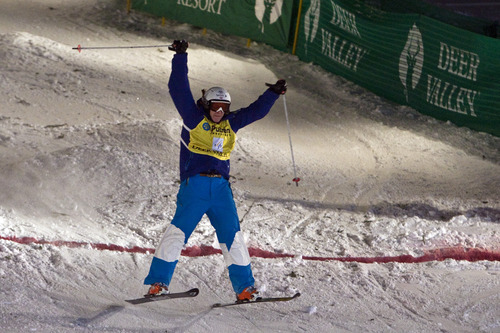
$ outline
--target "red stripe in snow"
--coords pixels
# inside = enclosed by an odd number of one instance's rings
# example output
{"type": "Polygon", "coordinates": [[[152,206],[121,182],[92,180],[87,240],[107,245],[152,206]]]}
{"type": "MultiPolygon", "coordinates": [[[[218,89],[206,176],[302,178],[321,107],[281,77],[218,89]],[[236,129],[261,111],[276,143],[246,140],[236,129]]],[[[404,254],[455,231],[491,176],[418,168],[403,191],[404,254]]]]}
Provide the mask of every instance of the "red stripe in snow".
{"type": "MultiPolygon", "coordinates": [[[[302,258],[303,260],[320,261],[336,261],[347,262],[370,263],[387,263],[391,262],[406,263],[420,263],[432,261],[442,261],[447,259],[471,261],[471,262],[484,260],[491,261],[500,261],[500,252],[491,251],[486,249],[474,248],[467,248],[458,246],[456,247],[436,249],[426,251],[424,255],[417,257],[409,255],[368,257],[328,257],[300,256],[284,253],[278,253],[250,247],[249,252],[251,257],[267,258],[271,259],[280,258],[302,258]]],[[[119,252],[140,253],[154,253],[155,249],[135,246],[131,247],[127,247],[111,244],[56,240],[54,241],[41,240],[31,237],[0,236],[0,239],[14,242],[22,244],[44,244],[74,248],[80,248],[87,247],[99,250],[107,250],[119,252]]],[[[184,256],[193,257],[208,256],[222,253],[220,249],[217,249],[210,246],[203,245],[187,247],[180,253],[184,256]]]]}

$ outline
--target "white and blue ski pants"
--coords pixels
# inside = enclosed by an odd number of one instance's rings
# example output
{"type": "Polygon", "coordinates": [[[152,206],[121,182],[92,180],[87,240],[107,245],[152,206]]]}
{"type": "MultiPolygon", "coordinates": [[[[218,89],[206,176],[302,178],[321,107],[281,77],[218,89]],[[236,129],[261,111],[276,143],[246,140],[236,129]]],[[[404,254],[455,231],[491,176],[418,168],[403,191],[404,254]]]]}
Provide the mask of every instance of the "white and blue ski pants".
{"type": "Polygon", "coordinates": [[[237,294],[241,293],[246,287],[255,285],[250,263],[250,257],[240,229],[239,220],[230,184],[225,178],[196,176],[184,180],[181,184],[177,197],[177,208],[173,219],[167,229],[157,248],[151,264],[149,273],[143,284],[152,284],[156,282],[162,282],[169,285],[182,250],[187,241],[204,214],[207,215],[216,232],[229,273],[230,280],[234,290],[237,294]]]}

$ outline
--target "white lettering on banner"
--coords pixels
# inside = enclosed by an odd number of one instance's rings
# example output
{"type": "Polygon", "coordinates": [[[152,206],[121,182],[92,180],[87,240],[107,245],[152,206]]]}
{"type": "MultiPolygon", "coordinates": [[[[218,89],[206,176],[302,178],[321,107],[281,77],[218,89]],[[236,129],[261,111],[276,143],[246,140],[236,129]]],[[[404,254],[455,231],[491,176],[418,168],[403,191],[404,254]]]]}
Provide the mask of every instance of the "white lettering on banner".
{"type": "MultiPolygon", "coordinates": [[[[480,92],[453,84],[428,74],[427,87],[427,102],[440,108],[450,111],[477,117],[474,107],[475,98],[480,96],[480,92]]],[[[480,62],[478,54],[465,50],[440,42],[440,50],[437,68],[441,70],[471,81],[477,81],[477,73],[480,62]]]]}
{"type": "Polygon", "coordinates": [[[464,50],[448,45],[445,43],[441,42],[438,68],[439,69],[469,80],[476,81],[477,79],[477,71],[480,61],[478,54],[464,50]]]}
{"type": "Polygon", "coordinates": [[[474,106],[475,99],[480,93],[476,91],[458,86],[442,80],[436,77],[428,75],[427,90],[427,95],[426,99],[428,103],[447,110],[463,114],[470,114],[471,116],[478,117],[475,113],[474,106]]]}
{"type": "Polygon", "coordinates": [[[347,68],[356,72],[358,64],[363,57],[368,51],[359,46],[354,43],[348,41],[337,36],[334,36],[333,42],[332,39],[333,35],[329,32],[322,28],[322,51],[321,49],[322,54],[328,57],[343,66],[347,68]]]}
{"type": "Polygon", "coordinates": [[[330,22],[331,23],[337,26],[341,29],[359,37],[361,37],[359,32],[357,28],[356,20],[356,16],[334,3],[334,1],[330,0],[332,4],[333,13],[332,18],[330,22]]]}
{"type": "Polygon", "coordinates": [[[212,13],[219,15],[221,15],[222,4],[227,2],[225,1],[227,0],[177,0],[177,5],[181,5],[187,7],[193,8],[194,9],[198,9],[205,12],[212,13]]]}

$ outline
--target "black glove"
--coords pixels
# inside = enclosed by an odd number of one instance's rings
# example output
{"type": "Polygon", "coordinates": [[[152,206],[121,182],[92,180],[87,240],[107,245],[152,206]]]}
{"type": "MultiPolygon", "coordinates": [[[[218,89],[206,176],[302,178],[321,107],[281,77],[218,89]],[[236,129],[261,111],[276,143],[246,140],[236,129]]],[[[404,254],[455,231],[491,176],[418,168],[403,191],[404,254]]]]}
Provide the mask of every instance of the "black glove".
{"type": "Polygon", "coordinates": [[[274,84],[266,83],[266,86],[268,86],[270,90],[278,94],[285,94],[287,90],[287,84],[285,80],[284,79],[280,79],[274,84]]]}
{"type": "Polygon", "coordinates": [[[188,49],[189,43],[185,40],[174,40],[174,41],[168,48],[169,50],[174,51],[178,54],[186,53],[187,47],[188,49]]]}

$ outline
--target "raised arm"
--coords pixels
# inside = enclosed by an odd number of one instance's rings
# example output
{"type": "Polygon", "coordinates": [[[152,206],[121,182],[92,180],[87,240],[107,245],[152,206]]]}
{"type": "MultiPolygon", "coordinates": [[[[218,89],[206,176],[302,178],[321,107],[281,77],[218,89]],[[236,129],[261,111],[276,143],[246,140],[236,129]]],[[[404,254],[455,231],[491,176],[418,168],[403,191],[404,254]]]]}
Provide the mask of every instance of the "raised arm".
{"type": "Polygon", "coordinates": [[[174,41],[170,49],[176,52],[172,61],[172,71],[168,82],[169,92],[176,107],[182,118],[186,119],[195,112],[197,112],[196,106],[190,87],[188,78],[187,55],[186,51],[188,46],[187,41],[174,41]]]}
{"type": "Polygon", "coordinates": [[[281,79],[276,82],[276,84],[266,84],[269,88],[254,102],[247,107],[241,109],[234,112],[233,118],[230,120],[233,130],[237,131],[241,128],[266,116],[280,95],[285,94],[287,89],[287,84],[285,80],[281,79]]]}

